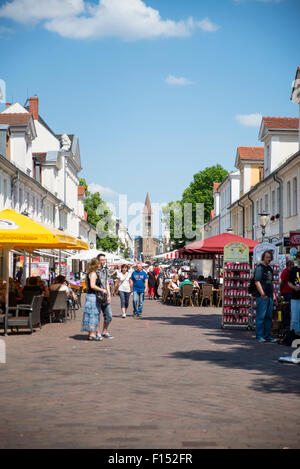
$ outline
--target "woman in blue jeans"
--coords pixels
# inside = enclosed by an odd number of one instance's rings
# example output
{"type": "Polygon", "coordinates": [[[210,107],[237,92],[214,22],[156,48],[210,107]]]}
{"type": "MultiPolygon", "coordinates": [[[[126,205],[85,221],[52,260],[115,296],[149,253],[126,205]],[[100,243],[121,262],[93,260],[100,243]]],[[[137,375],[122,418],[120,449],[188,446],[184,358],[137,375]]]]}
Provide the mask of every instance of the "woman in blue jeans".
{"type": "Polygon", "coordinates": [[[125,263],[121,267],[121,271],[117,273],[117,277],[115,285],[115,289],[118,287],[121,304],[122,318],[126,318],[126,315],[129,304],[129,300],[131,291],[130,283],[129,281],[132,273],[128,272],[128,267],[125,263]]]}

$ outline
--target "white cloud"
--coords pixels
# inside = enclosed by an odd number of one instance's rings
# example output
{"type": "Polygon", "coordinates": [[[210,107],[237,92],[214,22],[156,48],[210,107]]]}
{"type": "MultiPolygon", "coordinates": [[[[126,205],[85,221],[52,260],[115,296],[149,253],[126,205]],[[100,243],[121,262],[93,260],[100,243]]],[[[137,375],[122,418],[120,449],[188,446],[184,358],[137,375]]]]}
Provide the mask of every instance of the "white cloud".
{"type": "Polygon", "coordinates": [[[196,25],[201,29],[206,32],[213,32],[217,31],[220,27],[220,26],[212,22],[211,22],[209,18],[204,18],[203,20],[199,21],[196,22],[196,25]]]}
{"type": "Polygon", "coordinates": [[[88,185],[88,190],[92,193],[94,193],[99,192],[101,197],[104,198],[116,198],[118,195],[118,193],[112,189],[111,188],[102,186],[96,183],[92,183],[88,185]]]}
{"type": "Polygon", "coordinates": [[[82,13],[84,10],[84,0],[13,0],[5,3],[0,10],[0,17],[5,17],[22,23],[33,22],[53,18],[57,18],[75,15],[82,13]]]}
{"type": "Polygon", "coordinates": [[[12,19],[19,22],[45,21],[44,28],[57,33],[64,37],[80,39],[85,38],[110,37],[119,37],[126,40],[145,39],[160,37],[181,37],[190,36],[193,30],[200,29],[206,32],[214,32],[220,27],[206,18],[198,22],[192,18],[180,21],[176,21],[161,18],[159,11],[147,6],[144,0],[99,0],[97,4],[92,4],[79,0],[32,0],[14,0],[4,4],[0,10],[0,16],[12,19]]]}
{"type": "Polygon", "coordinates": [[[186,78],[182,77],[176,77],[172,75],[170,75],[165,79],[165,83],[166,83],[169,85],[186,86],[194,84],[195,83],[191,81],[186,78]]]}
{"type": "Polygon", "coordinates": [[[260,126],[262,118],[262,115],[258,113],[253,113],[255,114],[237,115],[235,116],[236,120],[242,125],[252,127],[256,127],[260,126]]]}

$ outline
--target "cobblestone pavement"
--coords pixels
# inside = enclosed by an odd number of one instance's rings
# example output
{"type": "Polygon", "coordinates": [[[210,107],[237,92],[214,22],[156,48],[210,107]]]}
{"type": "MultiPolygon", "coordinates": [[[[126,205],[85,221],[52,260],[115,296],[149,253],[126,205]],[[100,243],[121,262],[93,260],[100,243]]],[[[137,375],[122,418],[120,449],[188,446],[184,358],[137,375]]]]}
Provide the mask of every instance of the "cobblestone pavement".
{"type": "Polygon", "coordinates": [[[119,297],[113,299],[114,319],[110,330],[116,339],[90,343],[80,331],[81,315],[66,324],[46,325],[32,336],[25,332],[6,336],[7,364],[0,364],[0,448],[258,448],[300,448],[299,410],[300,412],[300,366],[278,363],[279,355],[288,354],[292,349],[275,344],[259,344],[254,341],[252,332],[222,330],[220,309],[165,306],[159,302],[146,300],[143,319],[134,319],[131,315],[124,320],[119,315],[119,297]]]}

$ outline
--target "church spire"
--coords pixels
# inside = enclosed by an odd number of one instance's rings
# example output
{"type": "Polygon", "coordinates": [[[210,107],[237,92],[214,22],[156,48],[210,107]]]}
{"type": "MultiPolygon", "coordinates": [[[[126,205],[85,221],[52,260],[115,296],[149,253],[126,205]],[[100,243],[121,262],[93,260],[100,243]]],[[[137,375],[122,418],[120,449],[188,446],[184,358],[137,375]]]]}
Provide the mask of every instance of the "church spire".
{"type": "Polygon", "coordinates": [[[149,214],[152,213],[152,209],[150,200],[148,191],[146,196],[145,203],[145,212],[146,210],[149,214]]]}

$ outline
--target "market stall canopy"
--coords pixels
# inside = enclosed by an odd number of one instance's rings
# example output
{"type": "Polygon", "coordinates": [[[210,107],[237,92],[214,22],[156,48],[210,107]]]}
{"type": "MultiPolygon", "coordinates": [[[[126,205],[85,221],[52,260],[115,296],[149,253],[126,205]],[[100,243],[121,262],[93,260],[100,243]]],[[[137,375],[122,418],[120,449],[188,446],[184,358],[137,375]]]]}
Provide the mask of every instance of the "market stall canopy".
{"type": "Polygon", "coordinates": [[[212,237],[187,245],[183,248],[179,250],[179,255],[184,258],[190,255],[215,254],[223,254],[224,248],[227,244],[235,242],[243,243],[249,247],[249,251],[252,252],[254,247],[259,244],[258,242],[253,240],[235,235],[228,233],[224,233],[219,235],[212,237]]]}
{"type": "Polygon", "coordinates": [[[104,254],[106,258],[107,263],[111,264],[114,263],[121,263],[125,260],[118,255],[117,254],[104,252],[100,250],[94,249],[90,249],[84,252],[76,254],[71,257],[72,260],[87,261],[97,257],[100,254],[104,254]]]}
{"type": "Polygon", "coordinates": [[[160,255],[153,256],[153,259],[174,259],[179,257],[179,251],[177,250],[173,250],[175,251],[165,253],[160,255]]]}

